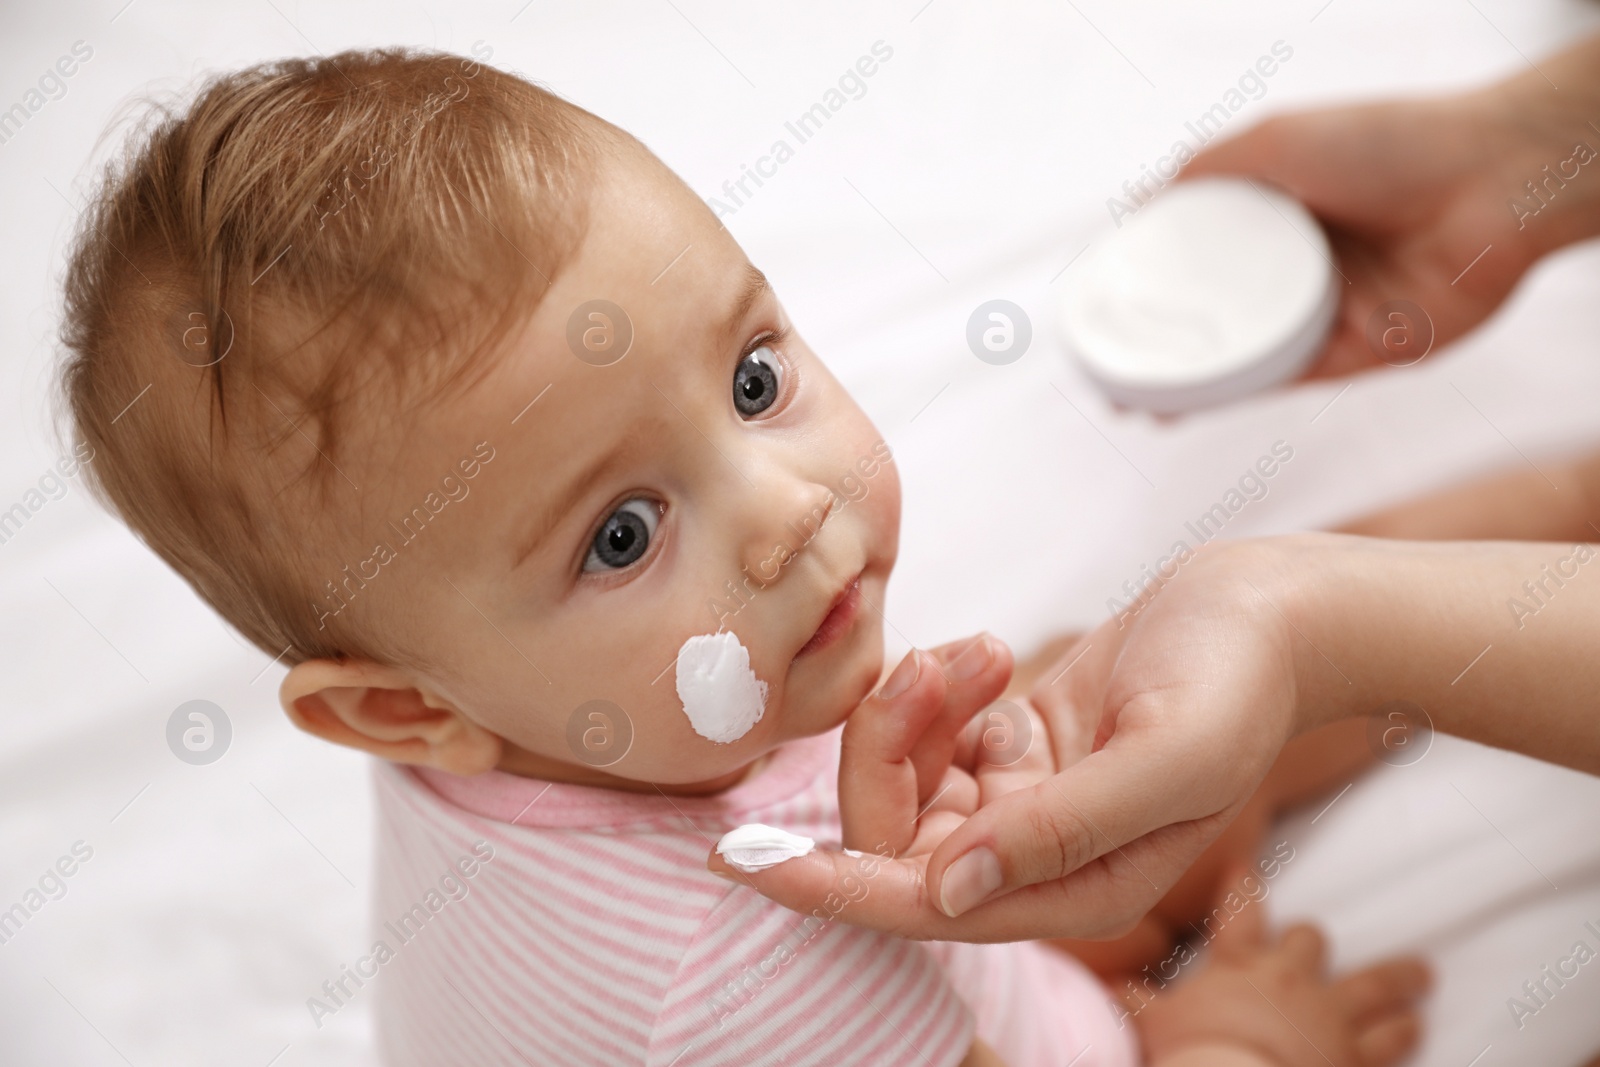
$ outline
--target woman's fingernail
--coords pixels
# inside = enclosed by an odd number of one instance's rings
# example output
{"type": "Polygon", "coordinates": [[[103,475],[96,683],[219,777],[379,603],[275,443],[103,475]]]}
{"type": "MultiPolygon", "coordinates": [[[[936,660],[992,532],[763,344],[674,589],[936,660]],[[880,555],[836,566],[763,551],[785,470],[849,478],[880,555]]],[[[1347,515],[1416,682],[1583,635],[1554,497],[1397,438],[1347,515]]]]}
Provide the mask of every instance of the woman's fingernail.
{"type": "Polygon", "coordinates": [[[708,869],[710,873],[720,878],[733,883],[739,884],[740,880],[730,871],[712,869],[708,869]]]}
{"type": "Polygon", "coordinates": [[[890,676],[878,693],[879,699],[890,700],[898,696],[914,684],[920,675],[921,654],[919,650],[913,649],[890,676]]]}
{"type": "Polygon", "coordinates": [[[948,917],[955,918],[981,903],[1001,886],[1002,874],[997,857],[989,848],[979,847],[970,851],[955,861],[947,868],[941,881],[940,908],[948,917]]]}
{"type": "Polygon", "coordinates": [[[967,647],[949,666],[947,673],[954,680],[967,680],[979,674],[993,662],[994,650],[988,635],[984,634],[967,647]]]}

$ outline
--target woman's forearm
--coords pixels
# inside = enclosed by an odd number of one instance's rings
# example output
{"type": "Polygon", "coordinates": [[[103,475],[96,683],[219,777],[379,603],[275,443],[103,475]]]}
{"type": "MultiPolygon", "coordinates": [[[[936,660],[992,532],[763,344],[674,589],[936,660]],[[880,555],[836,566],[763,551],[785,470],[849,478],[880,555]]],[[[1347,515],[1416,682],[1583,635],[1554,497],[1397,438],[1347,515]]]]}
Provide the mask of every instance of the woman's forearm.
{"type": "Polygon", "coordinates": [[[1537,471],[1524,466],[1446,488],[1361,517],[1337,528],[1337,532],[1373,537],[1415,540],[1479,540],[1568,541],[1600,538],[1600,452],[1575,461],[1541,460],[1537,471]]]}
{"type": "Polygon", "coordinates": [[[1319,534],[1280,538],[1268,552],[1260,592],[1291,628],[1298,713],[1302,728],[1374,712],[1399,700],[1421,706],[1438,730],[1600,774],[1600,547],[1590,543],[1451,542],[1421,543],[1319,534]]]}
{"type": "Polygon", "coordinates": [[[1539,58],[1536,65],[1469,96],[1503,132],[1489,165],[1510,204],[1520,201],[1525,205],[1518,235],[1526,237],[1535,257],[1562,246],[1600,234],[1600,94],[1600,35],[1594,35],[1553,55],[1539,58]],[[1589,153],[1577,151],[1579,144],[1587,146],[1589,153]]]}

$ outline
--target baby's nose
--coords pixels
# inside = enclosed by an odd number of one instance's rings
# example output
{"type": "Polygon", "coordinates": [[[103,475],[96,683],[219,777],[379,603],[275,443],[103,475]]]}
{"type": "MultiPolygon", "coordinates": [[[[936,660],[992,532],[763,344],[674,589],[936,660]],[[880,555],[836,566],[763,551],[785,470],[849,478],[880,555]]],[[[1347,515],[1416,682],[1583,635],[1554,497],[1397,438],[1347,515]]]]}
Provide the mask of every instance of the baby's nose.
{"type": "Polygon", "coordinates": [[[768,487],[750,502],[747,514],[751,519],[748,533],[743,542],[741,563],[747,572],[766,585],[779,580],[785,566],[809,547],[830,516],[836,499],[828,487],[794,478],[768,487]]]}

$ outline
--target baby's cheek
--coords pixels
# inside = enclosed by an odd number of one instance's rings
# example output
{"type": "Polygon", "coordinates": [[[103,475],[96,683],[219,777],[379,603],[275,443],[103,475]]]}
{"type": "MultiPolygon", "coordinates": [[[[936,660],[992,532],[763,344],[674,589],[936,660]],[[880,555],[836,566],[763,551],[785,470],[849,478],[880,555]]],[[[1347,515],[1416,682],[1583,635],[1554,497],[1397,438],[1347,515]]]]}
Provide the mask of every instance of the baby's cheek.
{"type": "Polygon", "coordinates": [[[673,689],[673,677],[670,668],[652,688],[647,677],[640,685],[609,689],[610,696],[574,699],[572,712],[564,717],[564,734],[549,755],[641,781],[689,781],[717,774],[714,750],[725,748],[696,735],[673,689]]]}
{"type": "Polygon", "coordinates": [[[865,518],[872,542],[868,549],[891,567],[897,555],[901,508],[901,488],[896,465],[891,459],[880,462],[873,475],[866,483],[866,494],[859,503],[851,506],[860,509],[865,518]]]}
{"type": "Polygon", "coordinates": [[[840,440],[847,441],[846,453],[836,458],[846,476],[835,486],[836,491],[852,500],[852,505],[868,506],[891,517],[897,517],[900,498],[900,485],[892,448],[867,417],[856,408],[856,417],[849,420],[849,432],[840,435],[840,440]]]}
{"type": "MultiPolygon", "coordinates": [[[[761,720],[747,733],[731,743],[718,743],[696,733],[681,703],[652,705],[648,711],[649,721],[641,724],[630,758],[611,771],[637,780],[670,783],[704,782],[720,778],[745,766],[773,747],[772,729],[781,718],[781,709],[770,699],[761,720]]],[[[671,682],[670,675],[659,684],[664,687],[671,682]]]]}
{"type": "Polygon", "coordinates": [[[676,631],[685,635],[680,645],[660,652],[660,662],[648,662],[642,652],[628,668],[627,684],[610,690],[616,694],[610,713],[631,736],[631,748],[625,758],[606,770],[643,781],[688,782],[716,778],[742,766],[770,744],[769,735],[779,719],[779,693],[767,682],[768,666],[731,631],[716,632],[712,624],[695,633],[695,625],[703,620],[678,619],[676,631]]]}

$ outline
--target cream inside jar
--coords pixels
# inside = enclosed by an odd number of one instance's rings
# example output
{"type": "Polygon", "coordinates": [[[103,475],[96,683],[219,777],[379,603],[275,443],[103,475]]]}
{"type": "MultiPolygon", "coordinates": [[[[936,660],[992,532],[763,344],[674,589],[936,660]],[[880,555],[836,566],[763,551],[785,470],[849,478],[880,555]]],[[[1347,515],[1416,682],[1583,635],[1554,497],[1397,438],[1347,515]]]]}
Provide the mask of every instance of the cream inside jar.
{"type": "Polygon", "coordinates": [[[1225,403],[1303,374],[1325,341],[1338,307],[1340,282],[1329,243],[1321,225],[1298,201],[1264,184],[1231,178],[1205,178],[1173,184],[1140,210],[1113,235],[1090,249],[1064,289],[1058,309],[1066,341],[1089,376],[1117,403],[1160,413],[1176,413],[1225,403]]]}

